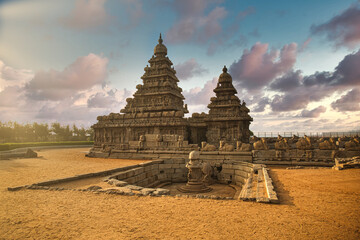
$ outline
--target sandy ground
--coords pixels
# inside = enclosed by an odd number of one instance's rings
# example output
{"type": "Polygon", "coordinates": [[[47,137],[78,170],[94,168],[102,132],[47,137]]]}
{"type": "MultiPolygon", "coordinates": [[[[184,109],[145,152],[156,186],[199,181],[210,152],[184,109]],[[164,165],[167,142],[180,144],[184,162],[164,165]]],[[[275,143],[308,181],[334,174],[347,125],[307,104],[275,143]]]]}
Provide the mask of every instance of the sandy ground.
{"type": "Polygon", "coordinates": [[[39,151],[40,159],[21,159],[0,161],[0,239],[360,239],[360,169],[337,171],[329,169],[309,169],[289,170],[277,168],[270,171],[281,202],[279,205],[260,204],[251,202],[210,200],[206,199],[191,199],[171,197],[133,197],[116,195],[98,194],[87,192],[63,191],[24,190],[16,192],[8,192],[5,187],[22,185],[50,179],[71,176],[77,174],[108,169],[141,162],[136,160],[94,159],[83,157],[85,149],[61,149],[39,151]]]}

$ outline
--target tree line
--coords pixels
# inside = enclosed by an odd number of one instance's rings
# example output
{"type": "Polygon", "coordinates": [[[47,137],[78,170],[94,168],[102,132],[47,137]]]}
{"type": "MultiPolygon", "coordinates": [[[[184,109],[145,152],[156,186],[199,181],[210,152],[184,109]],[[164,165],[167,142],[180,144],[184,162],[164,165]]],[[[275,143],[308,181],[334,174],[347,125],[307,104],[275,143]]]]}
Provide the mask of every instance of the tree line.
{"type": "Polygon", "coordinates": [[[70,127],[70,125],[62,125],[56,122],[51,124],[43,123],[21,124],[14,122],[0,122],[0,143],[17,142],[36,142],[69,141],[93,141],[93,129],[90,128],[78,127],[74,124],[70,127]]]}

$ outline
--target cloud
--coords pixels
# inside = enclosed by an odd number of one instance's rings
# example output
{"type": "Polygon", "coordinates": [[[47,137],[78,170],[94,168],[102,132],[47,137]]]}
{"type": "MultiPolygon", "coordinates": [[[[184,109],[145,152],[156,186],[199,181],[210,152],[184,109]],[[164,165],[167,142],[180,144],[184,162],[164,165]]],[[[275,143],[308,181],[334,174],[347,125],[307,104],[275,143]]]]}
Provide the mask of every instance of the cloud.
{"type": "Polygon", "coordinates": [[[181,80],[186,80],[195,76],[201,75],[202,74],[208,72],[208,70],[203,68],[194,58],[192,58],[182,63],[175,65],[175,69],[177,73],[177,77],[181,80]]]}
{"type": "Polygon", "coordinates": [[[141,0],[122,0],[121,4],[123,2],[125,9],[126,7],[127,21],[125,24],[122,24],[122,27],[126,29],[129,29],[134,27],[138,25],[140,21],[145,15],[144,11],[143,10],[143,4],[141,0]]]}
{"type": "Polygon", "coordinates": [[[121,90],[111,89],[110,91],[104,92],[97,92],[89,97],[87,101],[87,106],[90,108],[99,108],[112,109],[117,108],[120,110],[121,107],[125,105],[125,99],[132,96],[131,92],[125,89],[121,90]]]}
{"type": "MultiPolygon", "coordinates": [[[[317,72],[312,75],[302,76],[299,70],[295,72],[293,71],[273,81],[269,86],[270,89],[281,93],[276,94],[270,103],[272,110],[277,112],[298,110],[306,107],[309,103],[319,101],[334,94],[332,93],[345,91],[356,86],[360,86],[360,51],[348,55],[340,62],[333,72],[317,72]]],[[[351,107],[345,104],[347,98],[346,98],[337,103],[333,103],[333,108],[342,111],[337,107],[344,103],[344,109],[350,109],[351,107]]]]}
{"type": "Polygon", "coordinates": [[[98,28],[109,23],[112,18],[106,11],[104,6],[107,0],[76,0],[74,9],[70,13],[68,16],[60,20],[65,26],[73,29],[78,30],[91,29],[98,28]]]}
{"type": "Polygon", "coordinates": [[[172,8],[177,12],[179,18],[166,34],[166,40],[170,43],[181,43],[193,40],[197,42],[204,43],[208,41],[208,39],[214,36],[222,31],[222,26],[221,28],[220,21],[228,14],[224,7],[216,7],[207,14],[205,14],[205,10],[212,1],[200,0],[196,1],[190,0],[184,0],[182,1],[174,1],[172,8]]]}
{"type": "Polygon", "coordinates": [[[302,110],[302,111],[299,116],[301,117],[308,118],[316,118],[320,116],[320,114],[326,112],[326,107],[322,106],[320,106],[311,110],[305,110],[307,109],[302,110]]]}
{"type": "Polygon", "coordinates": [[[252,110],[254,112],[262,112],[264,111],[266,106],[270,103],[269,100],[269,98],[268,97],[264,97],[259,100],[261,101],[258,101],[256,105],[252,110]]]}
{"type": "Polygon", "coordinates": [[[17,86],[7,86],[9,87],[5,87],[1,92],[0,90],[0,107],[3,107],[12,108],[16,107],[16,103],[19,101],[22,91],[21,87],[17,86]]]}
{"type": "Polygon", "coordinates": [[[191,104],[197,105],[201,104],[206,105],[210,103],[210,98],[216,95],[213,91],[217,84],[218,80],[218,78],[213,78],[213,79],[206,82],[203,88],[197,87],[191,89],[183,92],[185,99],[186,103],[191,104]]]}
{"type": "Polygon", "coordinates": [[[6,81],[18,81],[31,78],[33,76],[33,72],[31,70],[23,69],[16,69],[12,67],[5,65],[5,63],[4,62],[0,60],[0,79],[2,79],[6,81]]]}
{"type": "Polygon", "coordinates": [[[268,44],[263,44],[258,42],[249,50],[245,49],[239,60],[233,62],[230,67],[229,71],[233,78],[235,83],[239,84],[240,86],[249,90],[259,90],[276,77],[290,70],[296,61],[297,49],[297,44],[293,43],[286,45],[280,50],[272,50],[268,53],[268,44]]]}
{"type": "Polygon", "coordinates": [[[87,56],[79,57],[75,62],[71,64],[62,71],[53,70],[37,72],[32,80],[26,84],[27,96],[32,99],[41,100],[49,100],[56,101],[74,95],[77,91],[88,89],[95,85],[104,83],[107,76],[107,67],[108,59],[91,53],[87,56]]]}
{"type": "Polygon", "coordinates": [[[333,109],[335,109],[340,112],[349,111],[360,111],[360,89],[358,88],[354,88],[346,94],[342,96],[337,100],[333,102],[332,103],[331,105],[333,109]]]}
{"type": "Polygon", "coordinates": [[[310,43],[312,39],[310,38],[308,38],[308,39],[304,41],[299,49],[299,52],[304,52],[308,47],[308,46],[310,43]]]}
{"type": "Polygon", "coordinates": [[[274,80],[269,86],[272,90],[284,92],[292,90],[300,86],[300,83],[303,77],[302,78],[301,71],[299,70],[295,71],[291,70],[284,75],[274,80]]]}
{"type": "Polygon", "coordinates": [[[335,47],[344,46],[351,48],[355,48],[360,42],[360,2],[358,2],[353,4],[347,9],[338,15],[335,16],[328,21],[322,24],[316,25],[311,26],[311,33],[315,35],[325,35],[328,40],[335,43],[335,47]]]}

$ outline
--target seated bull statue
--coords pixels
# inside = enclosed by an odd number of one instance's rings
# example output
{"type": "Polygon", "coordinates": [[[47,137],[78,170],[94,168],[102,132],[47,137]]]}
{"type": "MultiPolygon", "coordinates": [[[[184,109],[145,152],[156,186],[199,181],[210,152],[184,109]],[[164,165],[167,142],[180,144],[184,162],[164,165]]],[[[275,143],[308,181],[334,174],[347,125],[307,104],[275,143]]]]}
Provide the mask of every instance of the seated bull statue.
{"type": "Polygon", "coordinates": [[[247,143],[242,143],[241,141],[237,141],[237,146],[236,150],[239,151],[251,151],[252,149],[252,148],[251,144],[247,143]]]}
{"type": "Polygon", "coordinates": [[[269,148],[268,146],[265,138],[262,138],[253,144],[253,148],[256,150],[268,150],[269,148]]]}
{"type": "Polygon", "coordinates": [[[219,151],[225,151],[229,152],[234,151],[234,146],[230,144],[225,143],[225,141],[220,141],[220,144],[219,151]]]}
{"type": "Polygon", "coordinates": [[[313,147],[311,141],[311,140],[308,136],[304,135],[304,137],[300,138],[296,143],[296,145],[297,149],[304,150],[311,150],[313,147]]]}
{"type": "Polygon", "coordinates": [[[211,177],[213,173],[213,169],[211,165],[209,164],[211,163],[205,162],[207,163],[203,163],[202,166],[203,179],[201,180],[207,185],[213,184],[212,183],[212,179],[211,177]]]}
{"type": "Polygon", "coordinates": [[[278,137],[275,143],[275,149],[280,150],[284,150],[289,149],[289,145],[286,139],[284,138],[280,135],[278,135],[278,137]]]}
{"type": "Polygon", "coordinates": [[[345,143],[345,149],[348,151],[359,151],[360,149],[360,142],[358,137],[353,137],[351,140],[345,143]]]}
{"type": "Polygon", "coordinates": [[[217,150],[216,146],[209,144],[205,142],[202,142],[202,146],[201,151],[215,151],[217,150]]]}
{"type": "Polygon", "coordinates": [[[322,139],[322,141],[319,141],[319,149],[324,150],[336,150],[338,147],[337,146],[334,138],[329,138],[331,139],[327,140],[322,139]]]}

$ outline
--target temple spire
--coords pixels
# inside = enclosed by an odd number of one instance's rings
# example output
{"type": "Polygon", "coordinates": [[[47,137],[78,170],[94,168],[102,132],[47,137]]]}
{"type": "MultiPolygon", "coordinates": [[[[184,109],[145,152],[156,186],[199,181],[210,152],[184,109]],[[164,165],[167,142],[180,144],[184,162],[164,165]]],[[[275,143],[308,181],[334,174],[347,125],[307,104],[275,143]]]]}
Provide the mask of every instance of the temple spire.
{"type": "Polygon", "coordinates": [[[227,73],[227,69],[225,64],[224,66],[223,71],[223,73],[227,73]]]}
{"type": "Polygon", "coordinates": [[[162,44],[163,40],[162,39],[161,32],[159,38],[158,42],[161,44],[162,44]]]}

